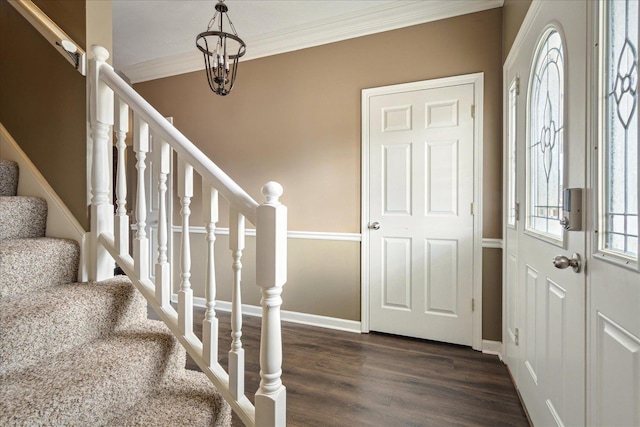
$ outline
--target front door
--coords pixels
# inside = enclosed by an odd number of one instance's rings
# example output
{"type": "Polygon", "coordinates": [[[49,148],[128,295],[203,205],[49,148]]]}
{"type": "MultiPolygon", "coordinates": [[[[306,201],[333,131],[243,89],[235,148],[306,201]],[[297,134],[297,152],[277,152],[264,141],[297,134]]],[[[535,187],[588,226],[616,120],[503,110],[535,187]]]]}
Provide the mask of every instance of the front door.
{"type": "Polygon", "coordinates": [[[370,300],[370,330],[467,345],[473,344],[473,328],[472,307],[474,267],[474,114],[475,84],[442,80],[413,85],[407,85],[368,97],[368,168],[369,174],[368,235],[370,300]]]}
{"type": "Polygon", "coordinates": [[[555,1],[551,2],[534,2],[519,36],[523,36],[508,59],[505,70],[505,82],[512,90],[507,93],[507,124],[508,141],[514,141],[513,164],[507,171],[512,170],[515,195],[506,210],[507,217],[505,258],[506,304],[505,322],[507,361],[534,425],[585,425],[585,271],[584,267],[585,247],[584,215],[578,215],[565,225],[563,209],[585,212],[580,196],[586,191],[564,192],[568,188],[585,190],[586,184],[585,158],[586,146],[586,43],[587,1],[555,1]]]}

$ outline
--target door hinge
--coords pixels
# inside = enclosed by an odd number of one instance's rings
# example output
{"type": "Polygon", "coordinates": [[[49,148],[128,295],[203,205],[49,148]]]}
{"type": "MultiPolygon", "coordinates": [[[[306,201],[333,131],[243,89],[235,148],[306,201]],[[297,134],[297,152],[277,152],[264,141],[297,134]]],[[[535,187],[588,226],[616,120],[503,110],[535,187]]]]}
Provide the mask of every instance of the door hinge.
{"type": "Polygon", "coordinates": [[[515,80],[515,88],[516,96],[519,96],[520,94],[520,81],[519,77],[516,77],[515,80]]]}
{"type": "Polygon", "coordinates": [[[470,213],[471,215],[475,215],[475,203],[471,202],[473,203],[470,203],[470,213]]]}
{"type": "Polygon", "coordinates": [[[475,118],[475,105],[471,105],[471,117],[474,118],[475,118]]]}
{"type": "Polygon", "coordinates": [[[517,328],[515,328],[514,339],[516,347],[517,346],[519,346],[519,329],[517,328]]]}
{"type": "Polygon", "coordinates": [[[519,221],[520,206],[519,202],[517,202],[515,203],[514,212],[514,216],[516,221],[519,221]]]}
{"type": "Polygon", "coordinates": [[[472,298],[472,302],[471,305],[472,311],[475,311],[475,300],[476,299],[472,298]]]}

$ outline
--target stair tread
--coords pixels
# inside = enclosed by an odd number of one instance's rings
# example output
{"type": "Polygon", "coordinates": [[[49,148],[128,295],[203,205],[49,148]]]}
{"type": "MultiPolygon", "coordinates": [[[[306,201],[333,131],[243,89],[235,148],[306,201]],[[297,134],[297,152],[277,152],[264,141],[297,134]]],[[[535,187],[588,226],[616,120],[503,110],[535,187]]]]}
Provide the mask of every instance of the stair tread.
{"type": "Polygon", "coordinates": [[[19,172],[18,164],[16,162],[7,160],[0,160],[0,196],[15,196],[17,193],[17,191],[19,172]]]}
{"type": "Polygon", "coordinates": [[[164,323],[146,319],[146,302],[125,275],[101,282],[76,283],[80,258],[80,248],[74,240],[45,237],[48,208],[45,199],[17,195],[19,168],[15,162],[0,160],[0,425],[129,426],[163,426],[174,425],[231,426],[231,409],[204,374],[185,370],[186,352],[164,323]]]}
{"type": "Polygon", "coordinates": [[[13,295],[31,292],[64,283],[76,282],[79,262],[79,248],[77,242],[67,239],[42,237],[37,238],[0,240],[0,299],[13,295]]]}
{"type": "Polygon", "coordinates": [[[39,197],[23,196],[2,196],[0,199],[0,240],[7,239],[43,237],[46,231],[46,224],[48,208],[45,200],[39,197]]]}
{"type": "Polygon", "coordinates": [[[139,399],[153,393],[166,375],[174,375],[184,368],[184,351],[162,322],[145,320],[108,336],[59,354],[27,368],[0,376],[0,425],[14,425],[17,421],[22,425],[67,425],[71,426],[106,425],[115,414],[127,412],[139,399]]]}
{"type": "Polygon", "coordinates": [[[208,378],[201,372],[184,370],[166,379],[156,393],[138,401],[129,411],[112,419],[110,425],[133,426],[162,427],[172,425],[203,426],[228,426],[231,422],[231,408],[218,392],[208,378]]]}
{"type": "Polygon", "coordinates": [[[127,276],[119,276],[102,282],[73,283],[59,285],[42,291],[21,295],[8,297],[0,301],[0,372],[5,373],[30,365],[76,346],[84,344],[146,318],[146,302],[140,293],[136,291],[127,276]],[[55,348],[51,349],[51,341],[56,343],[55,348]]]}

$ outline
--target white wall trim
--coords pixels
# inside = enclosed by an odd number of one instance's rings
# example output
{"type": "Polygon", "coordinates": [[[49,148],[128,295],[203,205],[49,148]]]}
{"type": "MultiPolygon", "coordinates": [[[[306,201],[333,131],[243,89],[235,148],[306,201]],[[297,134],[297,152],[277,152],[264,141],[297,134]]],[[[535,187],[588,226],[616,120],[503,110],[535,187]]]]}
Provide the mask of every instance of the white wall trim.
{"type": "Polygon", "coordinates": [[[492,238],[483,238],[482,241],[482,247],[484,248],[499,249],[503,249],[503,241],[502,239],[492,238]]]}
{"type": "Polygon", "coordinates": [[[520,49],[523,42],[532,25],[535,18],[538,14],[539,10],[542,6],[543,0],[533,0],[522,23],[503,66],[503,71],[511,68],[516,57],[516,52],[520,49]]]}
{"type": "MultiPolygon", "coordinates": [[[[245,40],[249,48],[242,62],[254,59],[321,45],[381,32],[387,31],[495,8],[502,7],[505,0],[469,0],[461,1],[441,0],[426,2],[420,0],[409,2],[397,2],[377,8],[367,13],[360,11],[333,18],[322,20],[310,25],[303,25],[245,40]],[[393,9],[393,14],[388,12],[393,9]]],[[[194,47],[194,51],[122,67],[120,69],[134,84],[147,81],[202,70],[204,65],[201,55],[194,47]]]]}
{"type": "Polygon", "coordinates": [[[483,195],[482,190],[483,178],[483,152],[484,72],[448,77],[437,79],[373,88],[363,90],[361,103],[362,107],[361,133],[362,137],[361,182],[362,201],[361,206],[361,234],[362,238],[361,253],[361,320],[363,332],[368,332],[370,323],[370,283],[369,270],[370,266],[368,237],[370,231],[367,226],[370,218],[369,207],[369,108],[369,99],[373,96],[412,90],[417,90],[463,84],[473,84],[475,112],[474,129],[474,193],[473,202],[477,208],[473,220],[474,225],[473,262],[473,297],[475,301],[475,309],[472,314],[473,318],[472,346],[475,350],[482,351],[482,253],[483,243],[482,234],[483,226],[482,217],[483,195]]]}
{"type": "MultiPolygon", "coordinates": [[[[297,312],[282,310],[281,315],[282,321],[329,329],[355,333],[361,333],[361,322],[350,320],[297,312]]],[[[243,304],[242,309],[243,315],[262,317],[262,308],[258,306],[243,304]]],[[[216,301],[215,309],[226,312],[231,312],[231,302],[225,301],[216,301]]],[[[207,303],[204,298],[194,296],[193,300],[194,306],[205,308],[207,303]]],[[[177,303],[178,298],[177,294],[172,294],[172,302],[177,303]]]]}
{"type": "MultiPolygon", "coordinates": [[[[288,231],[287,237],[291,239],[321,240],[340,241],[344,241],[361,242],[361,233],[326,232],[304,231],[288,231]]],[[[190,226],[189,229],[191,234],[206,234],[206,229],[201,226],[190,226]]],[[[215,235],[229,235],[229,229],[221,227],[222,228],[216,228],[215,235]]],[[[256,236],[256,229],[245,229],[245,236],[256,236]]],[[[174,225],[171,230],[175,233],[178,233],[182,231],[182,227],[174,225]]]]}
{"type": "Polygon", "coordinates": [[[503,359],[503,346],[502,342],[496,341],[486,340],[482,340],[482,352],[485,354],[497,355],[502,362],[503,359]]]}
{"type": "Polygon", "coordinates": [[[2,159],[15,161],[19,166],[19,174],[18,195],[24,195],[40,197],[47,201],[48,209],[46,231],[46,236],[71,239],[77,241],[80,247],[80,262],[78,272],[78,279],[81,283],[87,280],[87,274],[86,263],[84,258],[87,253],[87,233],[57,194],[13,138],[4,126],[0,122],[0,151],[2,159]]]}

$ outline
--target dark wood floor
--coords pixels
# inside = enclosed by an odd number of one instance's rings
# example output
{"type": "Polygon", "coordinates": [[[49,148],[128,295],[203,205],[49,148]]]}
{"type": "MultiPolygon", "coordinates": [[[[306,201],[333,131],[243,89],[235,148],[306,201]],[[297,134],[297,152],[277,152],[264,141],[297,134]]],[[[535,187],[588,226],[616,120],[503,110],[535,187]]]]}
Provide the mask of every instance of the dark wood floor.
{"type": "MultiPolygon", "coordinates": [[[[284,322],[283,327],[283,382],[287,388],[287,426],[472,426],[529,426],[528,422],[506,368],[497,357],[483,354],[466,347],[375,333],[363,334],[336,331],[284,322]]],[[[245,316],[243,328],[243,344],[245,349],[247,394],[252,402],[259,383],[259,354],[260,318],[245,316]]],[[[230,344],[230,318],[227,313],[217,312],[220,323],[220,363],[227,367],[227,354],[230,344]]],[[[200,335],[203,310],[194,313],[196,334],[200,335]]],[[[196,365],[189,359],[186,367],[197,370],[196,365]]],[[[233,426],[243,425],[238,417],[234,417],[233,426]]]]}

